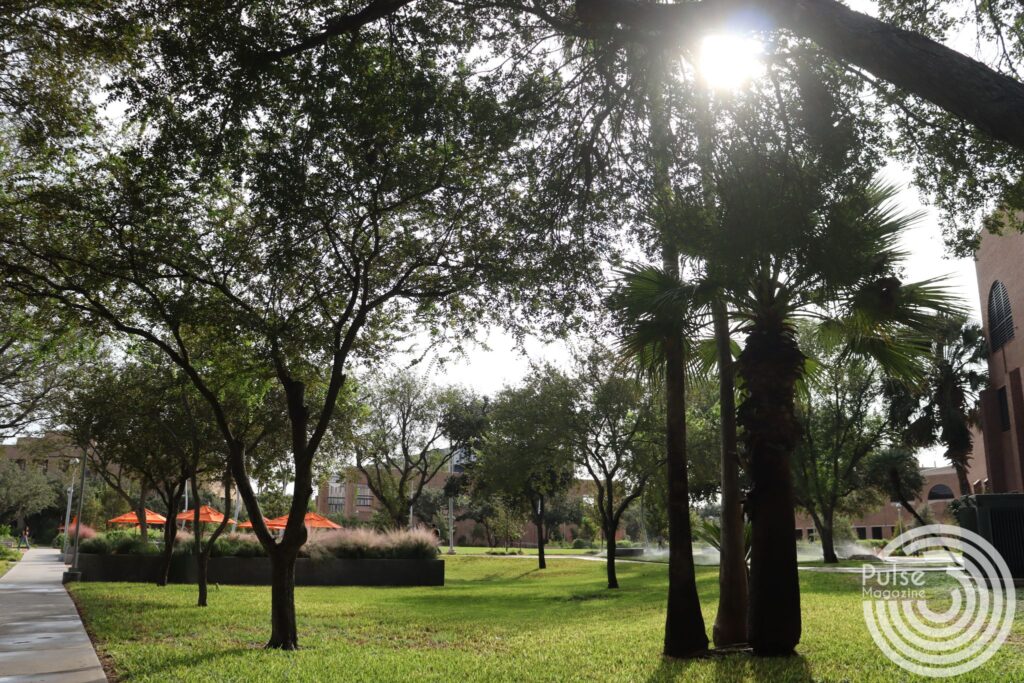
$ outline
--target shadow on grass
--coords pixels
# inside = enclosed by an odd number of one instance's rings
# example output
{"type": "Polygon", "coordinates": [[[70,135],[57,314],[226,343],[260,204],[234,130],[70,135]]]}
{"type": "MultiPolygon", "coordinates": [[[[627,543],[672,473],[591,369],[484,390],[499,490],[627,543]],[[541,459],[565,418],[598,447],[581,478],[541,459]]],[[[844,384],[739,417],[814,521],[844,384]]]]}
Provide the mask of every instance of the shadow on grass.
{"type": "Polygon", "coordinates": [[[684,681],[691,678],[693,669],[710,665],[714,668],[710,679],[718,683],[745,683],[751,681],[762,683],[814,683],[815,679],[805,658],[801,655],[773,658],[757,657],[747,654],[731,654],[723,656],[713,656],[694,660],[676,660],[663,658],[661,664],[647,679],[647,683],[666,683],[674,681],[684,681]]]}
{"type": "Polygon", "coordinates": [[[157,674],[161,672],[170,671],[183,667],[190,668],[213,661],[226,657],[244,654],[261,649],[256,647],[237,647],[209,650],[200,654],[189,650],[180,656],[161,658],[159,664],[151,670],[146,671],[147,675],[157,674]]]}

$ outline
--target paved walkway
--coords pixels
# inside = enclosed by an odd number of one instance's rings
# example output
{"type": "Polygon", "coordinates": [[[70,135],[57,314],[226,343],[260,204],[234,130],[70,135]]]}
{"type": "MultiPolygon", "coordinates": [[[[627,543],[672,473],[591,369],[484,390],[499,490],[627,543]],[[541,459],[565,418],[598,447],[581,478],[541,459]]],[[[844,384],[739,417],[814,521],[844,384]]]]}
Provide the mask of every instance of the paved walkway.
{"type": "Polygon", "coordinates": [[[49,683],[99,683],[107,680],[75,607],[61,582],[65,566],[58,558],[60,551],[53,549],[32,549],[0,579],[0,683],[44,682],[49,683]]]}

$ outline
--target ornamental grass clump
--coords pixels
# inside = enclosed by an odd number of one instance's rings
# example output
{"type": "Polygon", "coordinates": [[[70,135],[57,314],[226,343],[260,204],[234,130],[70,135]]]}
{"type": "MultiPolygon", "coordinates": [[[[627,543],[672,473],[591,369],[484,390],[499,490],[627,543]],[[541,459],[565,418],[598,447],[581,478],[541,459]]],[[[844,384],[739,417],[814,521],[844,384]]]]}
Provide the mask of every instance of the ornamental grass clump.
{"type": "Polygon", "coordinates": [[[314,533],[302,549],[300,554],[315,559],[434,559],[438,552],[438,540],[435,534],[426,529],[402,530],[383,532],[361,528],[356,528],[314,533]]]}

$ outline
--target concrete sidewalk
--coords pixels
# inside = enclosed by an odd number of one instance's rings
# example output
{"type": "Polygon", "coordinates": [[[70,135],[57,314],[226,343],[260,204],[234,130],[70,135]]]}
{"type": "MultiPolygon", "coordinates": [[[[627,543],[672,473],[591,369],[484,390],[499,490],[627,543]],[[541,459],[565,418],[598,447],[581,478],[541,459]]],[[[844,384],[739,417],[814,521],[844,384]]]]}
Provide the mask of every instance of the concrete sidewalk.
{"type": "Polygon", "coordinates": [[[55,549],[32,549],[0,579],[0,683],[46,682],[61,683],[99,683],[107,680],[99,661],[73,603],[62,584],[62,576],[66,566],[58,559],[59,551],[55,549]]]}

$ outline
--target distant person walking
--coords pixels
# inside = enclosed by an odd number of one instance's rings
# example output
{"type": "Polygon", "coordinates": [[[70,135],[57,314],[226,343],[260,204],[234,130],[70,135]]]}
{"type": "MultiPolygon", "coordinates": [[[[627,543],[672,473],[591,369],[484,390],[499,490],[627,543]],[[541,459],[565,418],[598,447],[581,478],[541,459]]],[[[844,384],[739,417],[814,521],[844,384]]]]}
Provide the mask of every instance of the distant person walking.
{"type": "Polygon", "coordinates": [[[23,542],[27,551],[31,549],[29,541],[30,530],[27,524],[22,530],[21,534],[18,541],[17,549],[20,549],[23,542]]]}

